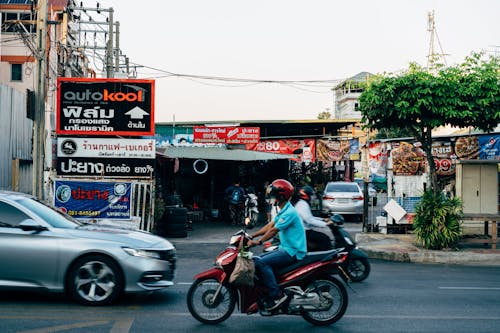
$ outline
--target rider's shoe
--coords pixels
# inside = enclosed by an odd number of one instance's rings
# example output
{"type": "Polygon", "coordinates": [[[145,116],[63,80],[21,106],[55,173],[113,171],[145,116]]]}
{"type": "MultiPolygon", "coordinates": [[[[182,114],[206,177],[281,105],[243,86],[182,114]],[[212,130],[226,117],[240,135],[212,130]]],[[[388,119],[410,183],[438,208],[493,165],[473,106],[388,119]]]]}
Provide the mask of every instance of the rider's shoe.
{"type": "Polygon", "coordinates": [[[268,304],[267,302],[266,307],[265,309],[268,311],[272,311],[278,308],[285,302],[288,297],[286,294],[281,294],[277,299],[271,300],[268,304]]]}

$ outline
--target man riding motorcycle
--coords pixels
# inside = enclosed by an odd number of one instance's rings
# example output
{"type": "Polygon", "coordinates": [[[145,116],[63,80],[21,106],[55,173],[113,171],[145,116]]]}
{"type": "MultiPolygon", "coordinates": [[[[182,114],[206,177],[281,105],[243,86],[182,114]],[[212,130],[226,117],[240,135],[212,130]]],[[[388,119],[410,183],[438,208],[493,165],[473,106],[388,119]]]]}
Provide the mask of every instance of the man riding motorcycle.
{"type": "Polygon", "coordinates": [[[247,246],[262,245],[263,242],[272,238],[279,232],[280,244],[278,250],[266,253],[258,257],[255,257],[255,265],[257,273],[261,275],[262,281],[268,291],[268,299],[264,300],[265,306],[268,311],[276,310],[287,299],[287,295],[282,293],[276,280],[274,271],[293,264],[299,260],[303,259],[307,251],[305,232],[300,216],[289,201],[294,193],[294,188],[291,183],[283,179],[277,179],[269,186],[268,195],[273,206],[277,206],[281,209],[274,219],[252,235],[253,239],[248,241],[247,246]],[[259,240],[254,239],[259,236],[262,236],[259,240]]]}

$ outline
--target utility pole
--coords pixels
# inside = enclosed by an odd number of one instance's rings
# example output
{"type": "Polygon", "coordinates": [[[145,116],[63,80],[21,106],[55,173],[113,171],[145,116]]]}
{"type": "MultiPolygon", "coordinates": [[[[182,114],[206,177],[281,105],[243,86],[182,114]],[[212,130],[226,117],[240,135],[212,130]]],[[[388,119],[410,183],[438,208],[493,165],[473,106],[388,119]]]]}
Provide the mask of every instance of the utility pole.
{"type": "Polygon", "coordinates": [[[106,56],[106,68],[107,78],[112,78],[114,77],[113,73],[114,71],[113,60],[113,32],[114,28],[113,23],[113,8],[109,8],[109,27],[108,31],[109,33],[107,45],[106,56]]]}
{"type": "Polygon", "coordinates": [[[120,70],[120,45],[119,41],[120,29],[120,22],[116,22],[115,25],[115,67],[115,71],[117,74],[120,70]]]}
{"type": "Polygon", "coordinates": [[[47,32],[48,4],[47,0],[39,0],[37,11],[37,51],[36,55],[37,63],[37,71],[36,92],[35,97],[36,105],[34,115],[33,153],[33,195],[44,201],[44,171],[45,149],[45,109],[47,66],[47,32]]]}
{"type": "Polygon", "coordinates": [[[427,69],[430,71],[434,71],[439,60],[442,59],[446,66],[446,61],[445,57],[437,32],[435,24],[435,16],[434,11],[428,13],[428,29],[427,29],[430,34],[429,48],[427,58],[427,69]],[[436,53],[435,48],[435,39],[437,40],[441,53],[436,53]]]}

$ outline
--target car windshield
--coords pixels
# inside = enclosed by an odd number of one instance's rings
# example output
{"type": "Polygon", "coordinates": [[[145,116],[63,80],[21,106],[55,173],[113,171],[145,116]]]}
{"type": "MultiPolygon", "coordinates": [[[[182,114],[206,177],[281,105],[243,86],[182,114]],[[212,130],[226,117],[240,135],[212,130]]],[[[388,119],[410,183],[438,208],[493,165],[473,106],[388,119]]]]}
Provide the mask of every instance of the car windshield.
{"type": "Polygon", "coordinates": [[[41,218],[46,222],[54,227],[59,228],[72,229],[76,228],[82,224],[67,214],[46,205],[38,201],[28,198],[23,198],[16,201],[21,205],[27,208],[33,213],[37,215],[41,218]]]}
{"type": "Polygon", "coordinates": [[[344,184],[331,184],[327,185],[326,192],[359,192],[358,186],[354,183],[346,183],[344,184]]]}

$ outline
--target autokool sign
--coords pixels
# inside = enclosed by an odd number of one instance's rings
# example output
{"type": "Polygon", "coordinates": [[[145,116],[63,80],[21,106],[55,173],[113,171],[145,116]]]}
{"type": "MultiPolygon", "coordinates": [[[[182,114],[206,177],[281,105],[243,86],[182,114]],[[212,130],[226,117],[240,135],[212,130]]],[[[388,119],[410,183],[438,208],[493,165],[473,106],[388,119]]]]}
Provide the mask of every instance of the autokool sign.
{"type": "Polygon", "coordinates": [[[108,135],[147,136],[154,135],[154,80],[106,79],[70,78],[59,78],[57,85],[57,118],[56,133],[66,135],[108,135]]]}
{"type": "Polygon", "coordinates": [[[59,137],[57,140],[57,157],[75,157],[98,158],[119,158],[142,159],[155,159],[155,139],[127,139],[105,138],[87,138],[65,137],[59,137]]]}
{"type": "Polygon", "coordinates": [[[99,182],[77,181],[70,181],[56,180],[54,192],[54,206],[75,218],[80,219],[130,219],[131,215],[131,182],[99,182]]]}

